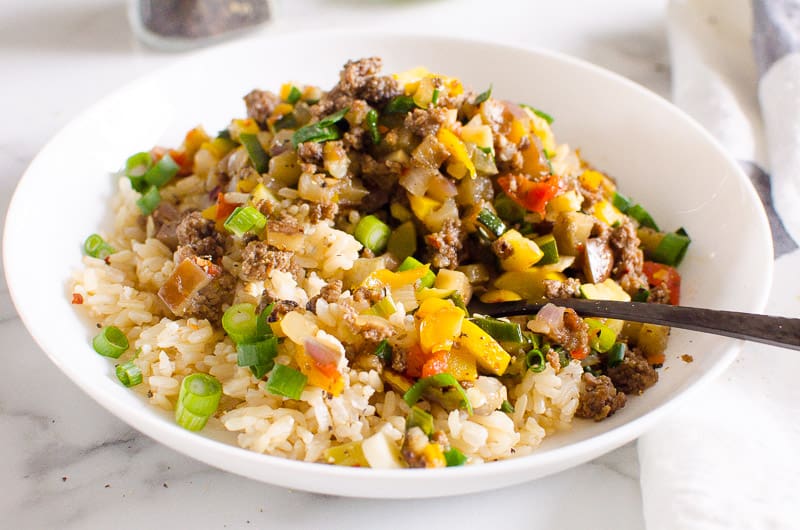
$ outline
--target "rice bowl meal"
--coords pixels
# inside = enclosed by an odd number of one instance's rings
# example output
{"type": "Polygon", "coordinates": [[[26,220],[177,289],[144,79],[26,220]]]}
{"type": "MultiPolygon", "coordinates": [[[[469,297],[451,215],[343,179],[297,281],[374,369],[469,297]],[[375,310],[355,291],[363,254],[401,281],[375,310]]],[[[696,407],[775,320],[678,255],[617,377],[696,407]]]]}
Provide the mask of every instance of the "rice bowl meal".
{"type": "Polygon", "coordinates": [[[421,68],[383,76],[379,58],[348,61],[331,91],[290,81],[276,93],[255,89],[244,97],[248,117],[235,119],[215,136],[195,126],[175,150],[158,147],[132,155],[126,162],[111,204],[113,223],[85,239],[84,267],[70,280],[71,302],[100,328],[92,343],[97,353],[114,358],[117,378],[155,406],[174,412],[177,424],[197,432],[210,423],[237,434],[238,445],[253,451],[304,461],[374,468],[441,467],[494,461],[532,453],[543,439],[579,421],[603,421],[657,382],[669,334],[668,327],[586,317],[558,306],[558,298],[571,297],[678,304],[680,292],[678,266],[691,242],[686,231],[663,232],[645,208],[618,191],[613,178],[582,159],[580,152],[557,142],[550,127],[553,118],[541,109],[496,98],[490,87],[475,93],[457,79],[421,68]],[[530,299],[552,299],[537,315],[499,319],[469,312],[472,297],[488,303],[530,299]]]}

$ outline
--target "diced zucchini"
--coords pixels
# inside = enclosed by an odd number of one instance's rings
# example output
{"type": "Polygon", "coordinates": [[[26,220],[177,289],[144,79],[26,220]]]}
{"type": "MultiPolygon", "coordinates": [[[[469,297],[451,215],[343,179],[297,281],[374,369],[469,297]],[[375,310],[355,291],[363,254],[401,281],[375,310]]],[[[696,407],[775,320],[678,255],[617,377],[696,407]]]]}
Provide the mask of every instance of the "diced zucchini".
{"type": "Polygon", "coordinates": [[[412,213],[404,206],[397,202],[392,202],[390,206],[390,212],[392,216],[396,219],[401,222],[405,222],[410,220],[412,213]]]}
{"type": "Polygon", "coordinates": [[[555,222],[553,230],[553,235],[557,242],[557,246],[561,254],[576,256],[580,253],[586,241],[590,235],[594,224],[594,220],[591,216],[578,212],[564,212],[559,215],[555,222]]]}
{"type": "Polygon", "coordinates": [[[406,221],[392,231],[388,241],[387,250],[399,260],[401,261],[414,254],[417,249],[417,238],[415,226],[412,221],[406,221]]]}
{"type": "Polygon", "coordinates": [[[612,201],[613,206],[623,213],[627,213],[629,209],[633,206],[633,202],[627,197],[617,192],[615,192],[613,196],[612,201]]]}
{"type": "Polygon", "coordinates": [[[559,263],[559,255],[557,245],[555,238],[552,234],[547,234],[534,239],[535,242],[543,253],[542,259],[538,262],[538,265],[549,265],[559,263]]]}
{"type": "Polygon", "coordinates": [[[484,207],[477,215],[476,220],[492,237],[501,237],[505,231],[506,233],[506,227],[502,220],[493,212],[487,208],[484,207]]]}
{"type": "Polygon", "coordinates": [[[640,226],[643,226],[651,228],[655,230],[659,230],[658,226],[648,211],[644,209],[641,205],[637,204],[628,209],[626,213],[640,224],[640,226]]]}
{"type": "Polygon", "coordinates": [[[496,289],[512,291],[518,294],[524,299],[535,300],[543,298],[544,294],[544,280],[554,280],[565,281],[566,277],[563,273],[552,271],[543,270],[537,266],[524,271],[519,271],[507,272],[501,275],[495,282],[496,289]]]}
{"type": "MultiPolygon", "coordinates": [[[[411,256],[407,256],[403,261],[398,268],[396,272],[401,272],[424,267],[425,265],[411,256]]],[[[436,276],[432,271],[428,270],[425,275],[420,279],[420,288],[433,287],[436,277],[436,276]]]]}
{"type": "Polygon", "coordinates": [[[631,300],[630,295],[625,291],[613,280],[609,278],[602,282],[594,284],[581,284],[580,291],[583,297],[587,299],[594,300],[627,301],[631,300]]]}
{"type": "Polygon", "coordinates": [[[440,269],[436,275],[434,286],[439,289],[449,290],[453,290],[459,293],[465,303],[469,303],[472,295],[472,287],[466,275],[462,272],[454,270],[444,269],[440,269]]]}
{"type": "Polygon", "coordinates": [[[636,231],[641,243],[646,258],[652,261],[672,266],[677,266],[682,260],[691,241],[691,240],[683,229],[674,233],[663,233],[648,227],[643,226],[636,231]]]}
{"type": "Polygon", "coordinates": [[[505,371],[511,359],[509,354],[504,350],[500,344],[481,328],[468,320],[464,320],[461,329],[462,334],[457,341],[458,347],[468,352],[475,358],[479,366],[485,370],[495,375],[502,375],[505,371]]]}

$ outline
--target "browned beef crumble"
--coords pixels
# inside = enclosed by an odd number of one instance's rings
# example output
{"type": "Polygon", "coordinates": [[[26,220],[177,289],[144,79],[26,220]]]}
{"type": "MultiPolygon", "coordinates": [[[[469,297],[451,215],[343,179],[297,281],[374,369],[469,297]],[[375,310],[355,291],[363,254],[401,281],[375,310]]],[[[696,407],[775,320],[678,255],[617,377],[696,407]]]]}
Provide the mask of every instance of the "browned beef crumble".
{"type": "Polygon", "coordinates": [[[497,239],[491,244],[492,249],[499,259],[500,258],[502,260],[510,258],[513,254],[514,250],[511,244],[505,239],[497,239]]]}
{"type": "Polygon", "coordinates": [[[579,295],[581,282],[576,278],[568,278],[564,281],[556,280],[544,280],[544,295],[547,299],[570,298],[579,295]]]}
{"type": "Polygon", "coordinates": [[[647,288],[647,278],[642,272],[644,259],[642,251],[639,247],[640,241],[636,233],[636,229],[631,220],[626,218],[618,226],[611,229],[609,241],[615,259],[615,263],[612,272],[612,277],[618,281],[623,289],[630,293],[634,293],[641,288],[647,288]]]}
{"type": "Polygon", "coordinates": [[[628,350],[622,362],[618,365],[607,369],[607,374],[617,389],[627,394],[640,394],[653,385],[658,381],[658,373],[650,364],[638,348],[628,350]]]}
{"type": "Polygon", "coordinates": [[[223,312],[223,307],[231,304],[233,300],[233,296],[235,291],[236,279],[226,271],[222,271],[220,275],[213,280],[205,287],[190,297],[185,307],[181,316],[188,317],[194,317],[200,319],[207,319],[213,323],[217,323],[221,319],[223,312]]]}
{"type": "Polygon", "coordinates": [[[251,241],[245,248],[242,253],[242,262],[240,270],[240,275],[243,280],[251,281],[266,280],[272,270],[280,270],[286,272],[291,272],[292,268],[292,261],[293,253],[274,249],[271,249],[267,243],[259,241],[251,241]]]}
{"type": "Polygon", "coordinates": [[[181,214],[174,205],[163,200],[151,215],[154,223],[154,237],[163,243],[174,252],[179,244],[177,234],[177,228],[181,218],[181,214]]]}
{"type": "Polygon", "coordinates": [[[431,262],[434,267],[454,269],[459,265],[459,256],[458,254],[462,247],[462,240],[464,237],[463,228],[459,219],[448,219],[444,223],[440,231],[425,236],[425,241],[431,252],[431,262]]]}
{"type": "Polygon", "coordinates": [[[263,125],[264,125],[276,107],[280,102],[280,98],[275,94],[269,91],[261,90],[256,89],[247,94],[244,98],[248,117],[253,119],[263,125]]]}
{"type": "Polygon", "coordinates": [[[177,226],[176,231],[177,240],[180,247],[187,247],[195,255],[201,257],[210,257],[213,261],[221,258],[224,253],[224,244],[223,237],[220,233],[216,231],[214,221],[203,218],[200,212],[194,211],[184,216],[177,226]]]}
{"type": "Polygon", "coordinates": [[[568,353],[576,350],[583,351],[588,351],[588,326],[583,320],[572,308],[565,309],[563,317],[564,327],[555,332],[551,332],[548,336],[557,343],[561,345],[568,353]]]}
{"type": "Polygon", "coordinates": [[[334,203],[311,203],[309,213],[309,218],[312,223],[319,223],[320,221],[333,220],[338,212],[338,204],[334,203]]]}
{"type": "Polygon", "coordinates": [[[297,150],[297,154],[300,161],[311,164],[321,165],[323,162],[323,144],[318,142],[303,142],[298,145],[297,150]]]}
{"type": "Polygon", "coordinates": [[[447,111],[441,108],[425,109],[420,109],[416,108],[407,115],[404,122],[404,126],[412,131],[420,137],[424,137],[429,135],[436,134],[440,127],[447,122],[448,116],[447,111]]]}
{"type": "Polygon", "coordinates": [[[316,312],[316,304],[319,299],[322,299],[329,303],[334,303],[338,301],[342,293],[343,285],[342,280],[333,280],[321,288],[319,294],[311,298],[307,304],[306,309],[312,312],[316,312]]]}
{"type": "Polygon", "coordinates": [[[610,378],[604,375],[597,377],[589,373],[584,373],[582,377],[584,387],[580,395],[578,408],[575,413],[577,417],[594,419],[596,421],[600,421],[613,414],[617,410],[625,406],[626,402],[626,394],[618,392],[610,378]]]}

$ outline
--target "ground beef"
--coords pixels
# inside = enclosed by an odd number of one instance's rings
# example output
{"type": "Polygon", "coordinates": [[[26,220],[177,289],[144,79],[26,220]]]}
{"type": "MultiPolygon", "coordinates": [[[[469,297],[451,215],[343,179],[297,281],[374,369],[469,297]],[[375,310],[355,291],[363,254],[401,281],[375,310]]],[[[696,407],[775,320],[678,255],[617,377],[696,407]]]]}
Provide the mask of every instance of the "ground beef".
{"type": "Polygon", "coordinates": [[[581,282],[576,278],[568,278],[564,281],[554,280],[544,280],[543,284],[545,290],[544,295],[547,299],[568,298],[574,297],[578,295],[581,282]]]}
{"type": "Polygon", "coordinates": [[[653,286],[650,289],[650,293],[646,302],[653,303],[666,304],[670,304],[671,290],[665,283],[661,283],[653,286]]]}
{"type": "Polygon", "coordinates": [[[338,301],[342,293],[343,285],[342,280],[332,280],[331,282],[322,287],[319,294],[311,298],[307,304],[305,309],[316,313],[316,304],[319,299],[322,299],[329,303],[334,303],[338,301]]]}
{"type": "Polygon", "coordinates": [[[313,203],[310,205],[309,216],[311,223],[318,223],[324,220],[333,220],[338,212],[338,204],[334,203],[313,203]]]}
{"type": "Polygon", "coordinates": [[[352,294],[353,300],[356,302],[360,302],[367,301],[371,304],[374,304],[385,296],[384,292],[380,289],[370,289],[366,286],[362,286],[355,289],[352,294]]]}
{"type": "Polygon", "coordinates": [[[582,378],[584,385],[580,394],[579,405],[575,414],[579,417],[584,418],[590,418],[599,421],[611,415],[617,410],[625,406],[626,402],[626,394],[617,391],[610,378],[604,375],[596,377],[589,373],[584,373],[582,378]]]}
{"type": "Polygon", "coordinates": [[[380,359],[374,354],[375,346],[371,343],[366,343],[364,348],[355,354],[353,361],[353,367],[358,370],[365,371],[374,370],[380,373],[383,369],[383,365],[380,359]]]}
{"type": "Polygon", "coordinates": [[[355,126],[343,135],[343,142],[345,147],[350,150],[357,151],[361,151],[364,147],[364,140],[367,130],[359,126],[355,126]]]}
{"type": "Polygon", "coordinates": [[[292,270],[292,259],[293,253],[289,252],[271,249],[267,243],[259,241],[251,241],[245,248],[242,253],[242,264],[240,270],[240,275],[243,280],[251,281],[266,280],[272,270],[279,270],[289,272],[292,270]]]}
{"type": "Polygon", "coordinates": [[[584,200],[582,204],[582,209],[587,211],[595,204],[605,199],[605,192],[601,185],[594,189],[588,188],[579,183],[578,190],[584,200]]]}
{"type": "Polygon", "coordinates": [[[366,80],[364,84],[358,92],[359,97],[365,100],[369,103],[375,106],[381,107],[397,96],[402,95],[403,92],[398,83],[394,78],[387,76],[375,76],[366,80]]]}
{"type": "Polygon", "coordinates": [[[184,216],[176,227],[176,235],[179,246],[190,250],[194,255],[202,257],[210,257],[213,261],[221,258],[224,253],[224,245],[223,236],[216,231],[215,225],[214,221],[203,218],[200,212],[194,211],[184,216]]]}
{"type": "Polygon", "coordinates": [[[275,300],[273,309],[269,316],[268,321],[272,323],[280,320],[288,313],[296,310],[300,307],[297,302],[290,300],[275,300]]]}
{"type": "Polygon", "coordinates": [[[168,202],[161,202],[151,215],[154,226],[154,237],[163,243],[174,252],[178,246],[177,227],[180,221],[181,214],[174,205],[168,202]]]}
{"type": "Polygon", "coordinates": [[[353,306],[349,305],[339,305],[343,309],[342,318],[353,333],[360,336],[365,340],[377,343],[396,334],[397,330],[385,319],[367,315],[359,315],[353,306]]]}
{"type": "Polygon", "coordinates": [[[297,219],[286,212],[282,211],[277,219],[269,219],[267,226],[268,232],[273,232],[287,234],[294,234],[302,232],[302,228],[297,219]]]}
{"type": "Polygon", "coordinates": [[[623,289],[630,293],[634,293],[641,288],[647,288],[647,277],[641,272],[644,260],[642,251],[639,247],[640,241],[636,233],[636,229],[631,220],[627,218],[611,230],[609,241],[614,257],[614,266],[612,270],[612,277],[618,281],[623,289]]]}
{"type": "Polygon", "coordinates": [[[425,109],[420,109],[416,108],[407,115],[404,122],[404,126],[419,136],[424,137],[432,134],[436,134],[439,129],[448,119],[448,114],[446,110],[441,108],[425,109]]]}
{"type": "MultiPolygon", "coordinates": [[[[489,99],[482,104],[482,110],[481,114],[494,133],[498,133],[503,127],[505,122],[504,118],[505,106],[500,101],[493,99],[489,99]]],[[[501,135],[495,135],[496,138],[501,135]]]]}
{"type": "Polygon", "coordinates": [[[200,290],[189,298],[181,316],[188,317],[194,317],[200,319],[208,319],[211,323],[216,323],[221,319],[223,312],[223,307],[232,304],[236,283],[236,279],[228,273],[223,271],[220,276],[211,281],[207,286],[200,290]]]}
{"type": "Polygon", "coordinates": [[[303,142],[297,146],[297,155],[301,162],[318,165],[322,165],[323,161],[323,144],[318,142],[303,142]]]}
{"type": "Polygon", "coordinates": [[[433,233],[426,236],[425,240],[431,251],[431,255],[430,260],[435,268],[444,268],[455,269],[459,264],[459,258],[458,253],[462,246],[462,240],[464,239],[463,228],[459,219],[449,219],[443,223],[442,229],[438,232],[433,233]]]}
{"type": "Polygon", "coordinates": [[[366,87],[369,80],[379,72],[382,66],[382,60],[378,57],[373,57],[369,58],[365,58],[355,61],[348,61],[344,66],[340,74],[340,79],[338,87],[343,93],[353,96],[355,96],[359,90],[366,87]]]}
{"type": "Polygon", "coordinates": [[[505,239],[497,239],[491,244],[492,249],[499,259],[500,258],[502,260],[507,259],[513,255],[514,251],[513,246],[505,239]]]}
{"type": "Polygon", "coordinates": [[[641,394],[648,388],[656,383],[658,379],[658,374],[637,347],[627,352],[623,360],[619,365],[608,368],[607,373],[617,389],[628,394],[641,394]]]}
{"type": "Polygon", "coordinates": [[[556,331],[549,334],[550,338],[562,346],[567,352],[580,351],[589,352],[588,339],[588,326],[583,320],[573,309],[565,308],[563,319],[564,327],[556,331]]]}
{"type": "Polygon", "coordinates": [[[501,173],[510,172],[518,173],[522,169],[524,160],[521,152],[518,146],[509,140],[503,134],[495,134],[495,159],[498,169],[501,173]]]}
{"type": "Polygon", "coordinates": [[[392,370],[400,373],[404,373],[407,368],[407,360],[408,352],[404,349],[393,345],[392,351],[391,366],[392,370]]]}
{"type": "Polygon", "coordinates": [[[257,89],[247,94],[244,98],[248,117],[252,118],[263,125],[271,115],[275,108],[280,102],[280,97],[271,92],[257,89]]]}

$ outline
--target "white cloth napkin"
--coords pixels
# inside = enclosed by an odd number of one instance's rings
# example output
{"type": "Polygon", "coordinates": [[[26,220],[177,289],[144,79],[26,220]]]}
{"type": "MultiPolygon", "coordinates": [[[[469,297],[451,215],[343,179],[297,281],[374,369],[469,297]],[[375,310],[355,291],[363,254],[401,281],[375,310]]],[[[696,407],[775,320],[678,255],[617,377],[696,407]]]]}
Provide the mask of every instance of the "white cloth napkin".
{"type": "MultiPolygon", "coordinates": [[[[707,128],[744,166],[760,193],[770,219],[776,255],[775,278],[766,313],[800,317],[800,253],[795,242],[800,240],[800,35],[800,0],[671,0],[668,11],[668,30],[672,60],[674,101],[707,128]]],[[[648,530],[701,529],[800,528],[800,383],[800,352],[747,343],[732,367],[716,382],[692,397],[638,442],[644,515],[648,530]]]]}

